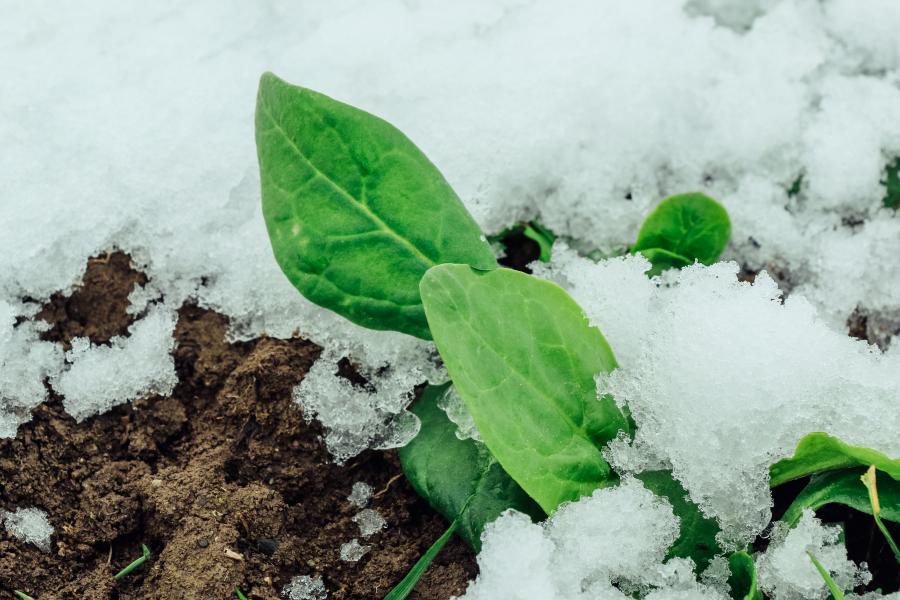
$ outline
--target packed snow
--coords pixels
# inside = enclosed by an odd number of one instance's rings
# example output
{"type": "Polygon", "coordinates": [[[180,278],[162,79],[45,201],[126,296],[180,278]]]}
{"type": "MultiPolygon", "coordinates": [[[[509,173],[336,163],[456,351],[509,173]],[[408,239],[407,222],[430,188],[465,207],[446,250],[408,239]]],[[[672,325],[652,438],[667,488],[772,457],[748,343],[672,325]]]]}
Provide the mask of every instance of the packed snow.
{"type": "Polygon", "coordinates": [[[358,526],[360,530],[360,536],[366,538],[371,536],[380,531],[386,527],[386,522],[380,513],[373,509],[367,508],[357,513],[352,519],[358,526]]]}
{"type": "MultiPolygon", "coordinates": [[[[0,1],[0,136],[5,142],[0,171],[0,437],[12,437],[52,389],[79,421],[122,403],[171,392],[177,382],[171,356],[177,308],[189,301],[227,314],[233,340],[301,335],[323,346],[323,353],[293,395],[307,417],[323,422],[327,446],[340,463],[367,449],[403,446],[418,432],[418,420],[406,411],[416,384],[445,380],[432,344],[398,334],[365,330],[306,302],[284,278],[272,257],[261,216],[252,118],[257,78],[265,70],[381,115],[398,126],[439,166],[488,235],[522,219],[536,218],[566,240],[536,273],[566,286],[608,338],[622,367],[597,385],[629,405],[638,425],[636,438],[614,442],[606,453],[623,473],[668,465],[705,512],[719,519],[726,547],[739,547],[763,531],[771,515],[766,469],[810,431],[820,431],[900,457],[900,348],[885,352],[846,337],[848,317],[862,314],[884,347],[900,321],[900,217],[883,205],[885,169],[900,153],[900,4],[893,0],[575,0],[564,7],[549,0],[303,3],[159,2],[130,5],[102,0],[85,7],[0,1]],[[649,210],[665,195],[696,190],[720,199],[732,215],[733,237],[722,264],[687,269],[650,281],[641,257],[621,257],[649,210]],[[39,338],[48,325],[33,317],[52,293],[77,288],[89,257],[121,248],[150,279],[129,295],[134,325],[107,345],[74,339],[70,350],[39,338]],[[349,360],[368,383],[359,386],[337,375],[341,360],[349,360]],[[753,284],[736,281],[740,271],[757,274],[753,284]]],[[[542,526],[510,513],[489,527],[469,598],[620,598],[620,585],[634,585],[654,600],[721,597],[721,588],[697,581],[688,564],[661,561],[675,521],[666,505],[626,478],[628,484],[567,506],[542,526]],[[628,515],[632,534],[593,527],[617,507],[628,515]],[[569,526],[576,517],[610,545],[604,548],[569,526]]],[[[829,557],[829,529],[806,519],[765,555],[769,590],[777,597],[802,597],[807,566],[792,549],[813,543],[829,557]]],[[[450,394],[441,403],[464,437],[479,438],[459,401],[450,394]]],[[[341,549],[342,558],[357,560],[369,549],[354,539],[341,549]]]]}
{"type": "Polygon", "coordinates": [[[347,562],[357,562],[370,550],[370,546],[362,545],[357,538],[355,538],[341,545],[339,553],[341,560],[347,562]]]}
{"type": "Polygon", "coordinates": [[[354,506],[360,508],[364,508],[368,503],[373,493],[373,488],[365,482],[361,481],[357,481],[352,485],[351,493],[346,499],[354,506]]]}
{"type": "Polygon", "coordinates": [[[50,552],[51,546],[51,538],[54,532],[54,528],[50,523],[46,512],[37,508],[20,508],[14,511],[0,513],[5,528],[8,533],[22,542],[34,545],[44,552],[50,552]]]}
{"type": "Polygon", "coordinates": [[[307,575],[295,576],[282,590],[282,597],[288,600],[326,600],[328,596],[324,583],[321,576],[312,577],[307,575]]]}

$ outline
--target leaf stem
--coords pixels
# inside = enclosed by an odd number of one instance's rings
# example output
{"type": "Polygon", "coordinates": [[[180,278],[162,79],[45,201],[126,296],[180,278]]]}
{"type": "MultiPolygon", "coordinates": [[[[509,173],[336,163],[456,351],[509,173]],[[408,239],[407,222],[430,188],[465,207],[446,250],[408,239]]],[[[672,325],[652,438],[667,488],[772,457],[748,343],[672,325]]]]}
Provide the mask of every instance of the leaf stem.
{"type": "Polygon", "coordinates": [[[806,551],[807,554],[815,567],[825,582],[834,599],[835,600],[845,600],[845,597],[842,591],[837,585],[831,576],[829,572],[814,555],[811,551],[806,551]]]}
{"type": "Polygon", "coordinates": [[[142,556],[135,560],[115,575],[113,579],[118,580],[126,576],[147,561],[151,554],[149,548],[144,544],[141,545],[142,551],[142,556]]]}
{"type": "Polygon", "coordinates": [[[897,562],[900,563],[900,549],[883,522],[880,516],[881,508],[877,490],[876,471],[875,465],[871,465],[864,475],[860,479],[867,489],[874,519],[877,526],[883,535],[891,549],[897,562]]]}
{"type": "Polygon", "coordinates": [[[404,600],[413,589],[436,556],[453,535],[459,525],[459,519],[456,519],[448,528],[442,536],[435,541],[432,545],[410,570],[407,574],[387,596],[383,600],[404,600]]]}

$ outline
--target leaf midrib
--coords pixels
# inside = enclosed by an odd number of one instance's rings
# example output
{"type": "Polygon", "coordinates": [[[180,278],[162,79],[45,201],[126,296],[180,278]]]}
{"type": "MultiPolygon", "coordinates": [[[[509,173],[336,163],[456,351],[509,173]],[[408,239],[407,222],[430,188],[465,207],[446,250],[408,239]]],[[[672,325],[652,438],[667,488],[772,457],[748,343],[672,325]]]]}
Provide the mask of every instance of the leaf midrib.
{"type": "Polygon", "coordinates": [[[299,158],[313,170],[316,175],[328,183],[334,190],[360,209],[382,230],[410,251],[417,258],[426,264],[427,268],[437,264],[408,240],[400,235],[367,206],[354,197],[350,193],[317,167],[292,140],[286,131],[277,121],[265,101],[259,105],[274,128],[295,152],[299,158]]]}

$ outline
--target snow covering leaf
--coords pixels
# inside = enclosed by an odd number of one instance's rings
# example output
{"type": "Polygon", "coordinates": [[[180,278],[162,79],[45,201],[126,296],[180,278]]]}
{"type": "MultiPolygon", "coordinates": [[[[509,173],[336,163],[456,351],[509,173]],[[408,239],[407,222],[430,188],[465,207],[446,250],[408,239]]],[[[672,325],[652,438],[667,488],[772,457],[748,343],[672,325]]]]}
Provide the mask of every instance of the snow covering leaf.
{"type": "Polygon", "coordinates": [[[599,330],[591,326],[579,305],[558,285],[507,268],[481,272],[464,265],[443,265],[430,269],[421,282],[422,298],[435,343],[460,395],[472,417],[485,444],[507,472],[549,514],[562,502],[575,500],[610,482],[615,477],[599,449],[623,430],[630,432],[629,422],[609,395],[597,401],[594,376],[616,368],[615,357],[599,330]]]}
{"type": "Polygon", "coordinates": [[[779,461],[770,467],[770,486],[775,487],[786,482],[819,472],[861,466],[873,465],[896,480],[900,480],[900,459],[892,459],[877,451],[862,447],[849,445],[825,433],[815,432],[807,435],[801,439],[793,456],[779,461]]]}
{"type": "Polygon", "coordinates": [[[721,552],[715,536],[721,531],[716,521],[705,516],[696,504],[689,499],[687,492],[678,480],[666,469],[656,471],[648,471],[635,475],[646,487],[657,495],[666,498],[672,507],[674,514],[680,519],[680,535],[669,550],[667,558],[676,557],[691,558],[697,566],[698,572],[705,570],[712,558],[721,552]]]}
{"type": "Polygon", "coordinates": [[[542,510],[502,468],[483,446],[470,439],[461,441],[456,435],[457,427],[438,406],[438,401],[450,384],[438,386],[427,386],[411,410],[421,421],[420,432],[411,442],[398,451],[405,475],[415,490],[449,521],[458,521],[458,534],[478,551],[481,545],[481,534],[485,526],[510,507],[538,519],[545,517],[542,510]]]}
{"type": "Polygon", "coordinates": [[[311,301],[332,310],[357,324],[374,329],[393,329],[430,340],[417,286],[428,267],[446,262],[464,263],[485,269],[497,266],[492,251],[473,219],[439,171],[404,134],[380,118],[310,90],[288,84],[269,72],[261,77],[256,110],[256,138],[260,170],[263,211],[275,257],[288,279],[311,301]]]}
{"type": "Polygon", "coordinates": [[[811,551],[806,551],[807,555],[822,578],[832,596],[833,600],[845,600],[845,596],[840,588],[832,577],[829,571],[817,558],[811,551]]]}
{"type": "Polygon", "coordinates": [[[730,575],[728,580],[732,593],[732,597],[741,600],[763,600],[762,594],[759,590],[757,584],[757,578],[755,564],[753,559],[746,551],[740,551],[731,554],[728,559],[730,570],[730,575]]]}
{"type": "MultiPolygon", "coordinates": [[[[861,483],[860,478],[865,472],[865,467],[814,474],[807,485],[794,500],[782,517],[782,521],[793,527],[802,516],[804,510],[808,508],[814,510],[829,504],[843,504],[863,513],[872,514],[872,508],[866,487],[861,483]]],[[[878,484],[878,491],[881,504],[881,518],[900,523],[900,482],[887,478],[882,478],[878,484]]]]}
{"type": "Polygon", "coordinates": [[[723,206],[711,198],[701,193],[690,193],[668,197],[649,214],[641,228],[632,252],[640,252],[651,261],[657,273],[667,268],[683,266],[680,261],[690,264],[696,261],[708,265],[713,263],[718,259],[728,242],[731,230],[730,219],[723,206]]]}

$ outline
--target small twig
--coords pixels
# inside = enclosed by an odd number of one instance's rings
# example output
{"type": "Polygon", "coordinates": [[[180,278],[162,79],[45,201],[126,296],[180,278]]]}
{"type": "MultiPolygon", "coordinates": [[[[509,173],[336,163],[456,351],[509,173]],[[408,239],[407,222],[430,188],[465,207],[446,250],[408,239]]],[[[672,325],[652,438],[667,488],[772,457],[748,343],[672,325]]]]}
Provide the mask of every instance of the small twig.
{"type": "Polygon", "coordinates": [[[107,565],[111,565],[111,562],[113,551],[112,543],[111,545],[110,543],[107,561],[107,565]]]}
{"type": "Polygon", "coordinates": [[[226,557],[236,561],[243,561],[244,557],[243,555],[230,549],[226,547],[224,552],[226,557]]]}
{"type": "Polygon", "coordinates": [[[388,490],[392,484],[401,478],[403,475],[402,473],[394,476],[387,482],[383,489],[372,495],[373,498],[378,498],[384,495],[388,490]]]}
{"type": "Polygon", "coordinates": [[[126,576],[147,561],[151,554],[149,548],[144,544],[141,545],[143,555],[131,563],[114,576],[114,580],[119,580],[126,576]]]}

